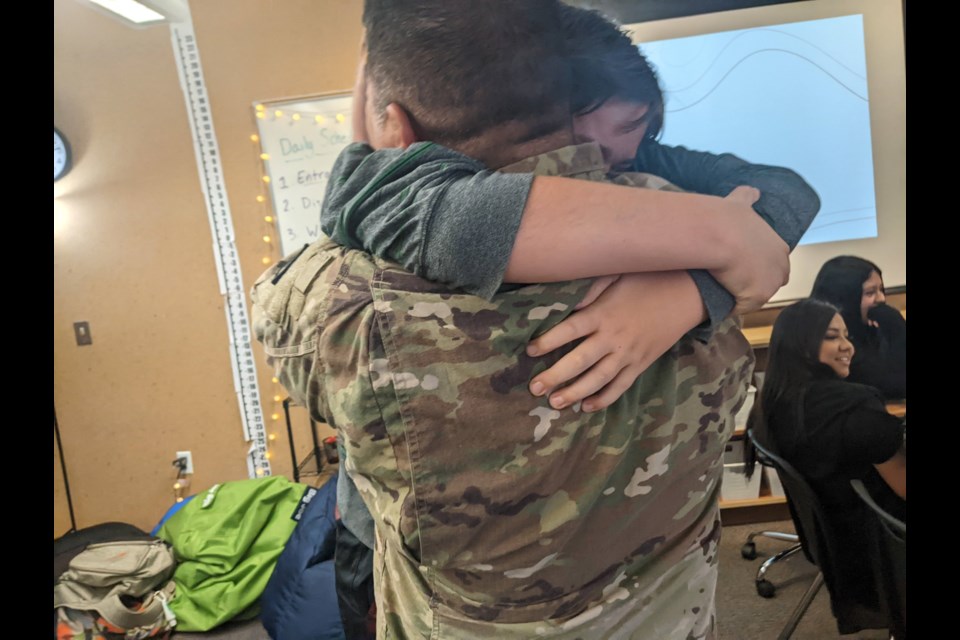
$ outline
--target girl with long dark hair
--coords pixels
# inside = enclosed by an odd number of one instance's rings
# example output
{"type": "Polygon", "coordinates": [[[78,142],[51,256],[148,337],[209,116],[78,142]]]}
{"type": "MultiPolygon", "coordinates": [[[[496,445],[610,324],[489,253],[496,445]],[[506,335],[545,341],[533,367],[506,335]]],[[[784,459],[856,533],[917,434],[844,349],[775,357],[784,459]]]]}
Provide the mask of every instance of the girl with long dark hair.
{"type": "Polygon", "coordinates": [[[851,478],[861,479],[879,504],[894,516],[906,520],[906,470],[903,421],[887,412],[884,401],[875,388],[847,381],[852,366],[859,354],[850,340],[845,321],[836,307],[820,300],[804,299],[784,309],[774,323],[765,378],[760,397],[747,423],[755,438],[791,464],[811,484],[840,538],[839,564],[847,576],[856,576],[852,583],[858,593],[846,594],[868,607],[876,604],[876,589],[866,568],[867,509],[850,486],[851,478]]]}
{"type": "Polygon", "coordinates": [[[828,261],[822,266],[813,286],[811,297],[828,302],[837,307],[845,322],[858,355],[851,369],[849,380],[876,387],[888,399],[906,398],[906,324],[899,311],[885,304],[885,294],[881,269],[871,261],[855,256],[839,256],[828,261]]]}

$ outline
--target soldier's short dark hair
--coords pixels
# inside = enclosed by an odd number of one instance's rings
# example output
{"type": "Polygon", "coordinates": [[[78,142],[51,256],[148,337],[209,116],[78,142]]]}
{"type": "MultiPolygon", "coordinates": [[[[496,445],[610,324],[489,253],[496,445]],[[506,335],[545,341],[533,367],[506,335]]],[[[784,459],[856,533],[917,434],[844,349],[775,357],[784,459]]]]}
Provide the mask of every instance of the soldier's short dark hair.
{"type": "Polygon", "coordinates": [[[418,137],[456,148],[459,143],[479,136],[492,127],[510,122],[523,124],[525,140],[534,140],[570,126],[569,96],[570,83],[557,0],[366,0],[364,14],[368,59],[365,73],[374,87],[376,117],[381,117],[388,103],[397,103],[409,114],[418,137]]]}
{"type": "Polygon", "coordinates": [[[648,104],[651,110],[645,138],[655,138],[661,130],[663,121],[663,95],[655,70],[639,49],[617,25],[595,11],[564,5],[561,9],[561,18],[566,39],[573,83],[571,105],[573,115],[584,115],[597,109],[612,98],[640,104],[648,104]]]}

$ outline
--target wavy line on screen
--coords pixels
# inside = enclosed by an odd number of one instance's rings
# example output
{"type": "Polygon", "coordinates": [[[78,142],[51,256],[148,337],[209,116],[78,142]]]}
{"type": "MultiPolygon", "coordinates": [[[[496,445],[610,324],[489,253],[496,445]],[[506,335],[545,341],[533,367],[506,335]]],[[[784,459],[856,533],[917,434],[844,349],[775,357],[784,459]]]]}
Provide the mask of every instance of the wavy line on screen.
{"type": "Polygon", "coordinates": [[[872,204],[865,206],[853,208],[833,210],[828,212],[826,211],[822,211],[818,214],[818,218],[843,214],[867,210],[871,210],[875,208],[872,204]]]}
{"type": "Polygon", "coordinates": [[[807,232],[808,234],[813,231],[818,231],[828,227],[845,224],[849,224],[858,222],[875,220],[875,216],[863,216],[865,217],[849,218],[830,222],[823,224],[818,224],[815,222],[808,228],[807,232]]]}
{"type": "MultiPolygon", "coordinates": [[[[774,29],[753,29],[738,34],[730,39],[718,52],[710,63],[699,77],[687,86],[668,90],[672,92],[685,91],[696,85],[709,73],[712,68],[718,64],[725,51],[729,48],[739,39],[748,35],[760,32],[770,32],[793,38],[817,50],[850,73],[862,80],[866,80],[866,76],[851,68],[834,56],[810,41],[790,33],[774,29]]],[[[672,68],[680,69],[691,64],[693,60],[699,57],[706,48],[705,44],[701,51],[697,53],[691,61],[681,64],[670,64],[672,68]]],[[[642,45],[637,45],[639,49],[643,52],[642,45]]],[[[668,64],[665,59],[662,64],[668,64]]]]}
{"type": "Polygon", "coordinates": [[[791,51],[782,49],[763,49],[751,53],[744,57],[736,63],[719,79],[717,83],[704,94],[693,102],[682,107],[664,109],[668,113],[674,113],[690,109],[706,99],[723,83],[730,74],[746,60],[756,55],[763,53],[783,53],[795,56],[807,62],[818,69],[857,98],[865,102],[869,102],[868,98],[860,95],[824,68],[806,57],[791,51]]]}

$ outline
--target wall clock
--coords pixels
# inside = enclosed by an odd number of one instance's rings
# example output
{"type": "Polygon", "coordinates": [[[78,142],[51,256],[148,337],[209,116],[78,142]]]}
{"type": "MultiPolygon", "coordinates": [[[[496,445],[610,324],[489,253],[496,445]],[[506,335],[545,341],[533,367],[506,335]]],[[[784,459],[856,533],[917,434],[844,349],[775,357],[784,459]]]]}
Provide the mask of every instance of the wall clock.
{"type": "Polygon", "coordinates": [[[67,140],[59,130],[54,127],[54,180],[56,181],[67,173],[70,169],[72,165],[72,158],[70,146],[67,140]]]}

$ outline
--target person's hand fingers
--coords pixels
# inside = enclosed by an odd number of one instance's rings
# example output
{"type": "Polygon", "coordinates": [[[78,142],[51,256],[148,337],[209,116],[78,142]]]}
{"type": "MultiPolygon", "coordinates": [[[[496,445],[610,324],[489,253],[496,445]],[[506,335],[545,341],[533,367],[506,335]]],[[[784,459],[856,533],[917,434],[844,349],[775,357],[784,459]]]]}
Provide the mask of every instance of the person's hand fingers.
{"type": "Polygon", "coordinates": [[[543,334],[532,340],[526,347],[526,353],[532,357],[544,355],[568,343],[592,333],[596,329],[597,323],[589,309],[569,316],[543,334]]]}
{"type": "MultiPolygon", "coordinates": [[[[571,405],[603,389],[617,377],[623,365],[614,354],[608,353],[593,365],[571,384],[555,392],[550,395],[550,404],[555,409],[561,409],[571,405]]],[[[568,357],[574,355],[573,351],[568,357]]]]}
{"type": "Polygon", "coordinates": [[[585,412],[599,411],[609,406],[620,397],[649,366],[653,360],[644,363],[639,367],[627,367],[621,370],[613,380],[598,393],[585,399],[581,405],[581,410],[585,412]]]}
{"type": "MultiPolygon", "coordinates": [[[[596,342],[588,339],[564,356],[552,366],[534,378],[531,382],[529,387],[532,394],[538,396],[569,382],[592,367],[606,355],[609,351],[596,342]]],[[[576,399],[578,400],[589,394],[583,394],[576,399]]],[[[589,393],[596,392],[596,388],[589,391],[589,393]]],[[[564,406],[572,403],[567,401],[564,406]]]]}
{"type": "Polygon", "coordinates": [[[582,301],[576,305],[575,309],[578,310],[587,306],[593,302],[609,287],[620,278],[620,274],[612,275],[599,277],[594,280],[582,301]]]}
{"type": "Polygon", "coordinates": [[[726,197],[731,200],[737,201],[750,206],[756,203],[760,197],[760,191],[754,187],[746,185],[740,185],[733,189],[726,197]]]}

